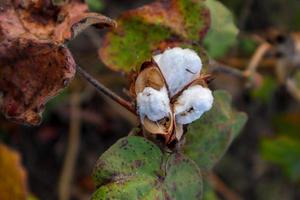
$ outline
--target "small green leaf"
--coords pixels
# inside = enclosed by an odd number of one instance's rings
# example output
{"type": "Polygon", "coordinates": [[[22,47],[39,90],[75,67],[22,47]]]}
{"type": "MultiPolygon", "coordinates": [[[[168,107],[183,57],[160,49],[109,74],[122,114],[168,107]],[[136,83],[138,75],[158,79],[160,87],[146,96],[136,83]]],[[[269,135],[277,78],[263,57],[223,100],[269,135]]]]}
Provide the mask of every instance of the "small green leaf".
{"type": "Polygon", "coordinates": [[[266,103],[270,102],[278,85],[275,79],[270,76],[266,75],[263,80],[263,81],[262,85],[258,88],[252,91],[252,95],[253,97],[258,99],[264,103],[266,103]]]}
{"type": "Polygon", "coordinates": [[[238,33],[238,28],[235,26],[233,17],[230,11],[221,3],[215,0],[206,0],[205,3],[208,8],[209,8],[211,17],[211,26],[209,31],[206,37],[205,38],[204,43],[210,56],[214,58],[217,58],[223,56],[228,50],[236,41],[236,37],[238,33]]]}
{"type": "Polygon", "coordinates": [[[299,70],[297,71],[296,72],[293,76],[293,78],[295,82],[298,89],[300,90],[300,71],[299,70]]]}
{"type": "Polygon", "coordinates": [[[186,143],[184,147],[184,153],[196,162],[200,168],[204,170],[208,170],[212,168],[215,163],[221,158],[234,138],[238,135],[247,120],[247,117],[245,113],[237,112],[232,109],[231,104],[231,96],[227,92],[223,91],[215,91],[213,95],[214,95],[214,103],[212,109],[208,112],[203,115],[200,119],[188,126],[188,130],[186,134],[186,143]]]}
{"type": "Polygon", "coordinates": [[[103,6],[103,4],[102,0],[86,0],[86,2],[88,5],[90,10],[93,11],[98,11],[98,12],[102,10],[103,6]]]}
{"type": "Polygon", "coordinates": [[[218,198],[215,191],[214,190],[210,182],[205,178],[204,179],[205,181],[203,183],[203,200],[218,200],[218,198]]]}
{"type": "Polygon", "coordinates": [[[300,136],[299,132],[300,128],[300,110],[298,109],[293,109],[293,111],[286,113],[282,113],[275,115],[272,121],[272,124],[277,135],[282,135],[293,138],[300,141],[300,136]]]}
{"type": "Polygon", "coordinates": [[[199,168],[194,162],[180,153],[170,154],[164,153],[153,143],[141,137],[131,136],[121,139],[107,150],[98,160],[94,173],[94,180],[98,189],[93,195],[92,199],[96,200],[109,199],[118,199],[131,200],[140,199],[177,200],[183,199],[196,200],[201,199],[202,193],[202,180],[199,168]]]}
{"type": "Polygon", "coordinates": [[[293,138],[284,136],[280,136],[280,137],[273,139],[266,139],[262,140],[261,145],[261,151],[263,158],[276,164],[280,166],[284,171],[292,180],[297,181],[300,179],[300,141],[293,138]]]}
{"type": "Polygon", "coordinates": [[[52,4],[58,6],[60,6],[67,3],[67,0],[52,0],[52,4]]]}

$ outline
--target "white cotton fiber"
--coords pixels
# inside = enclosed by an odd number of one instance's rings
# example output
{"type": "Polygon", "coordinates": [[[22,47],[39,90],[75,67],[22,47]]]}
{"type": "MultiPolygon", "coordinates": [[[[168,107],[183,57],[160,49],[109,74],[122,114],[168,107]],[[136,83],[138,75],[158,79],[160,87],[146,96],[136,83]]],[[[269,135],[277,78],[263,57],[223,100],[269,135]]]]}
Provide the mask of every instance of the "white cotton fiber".
{"type": "Polygon", "coordinates": [[[213,102],[213,96],[211,90],[210,90],[199,85],[195,85],[190,87],[183,92],[178,98],[175,104],[174,110],[177,123],[182,124],[188,124],[196,120],[201,117],[203,113],[211,109],[213,102]]]}
{"type": "Polygon", "coordinates": [[[200,58],[197,53],[190,49],[184,49],[178,47],[170,49],[165,51],[161,54],[154,56],[153,58],[158,65],[168,85],[170,92],[171,97],[181,90],[189,83],[199,76],[202,67],[202,63],[200,58]]]}
{"type": "Polygon", "coordinates": [[[137,95],[137,107],[142,123],[146,115],[150,120],[155,121],[157,121],[164,118],[165,117],[169,117],[171,111],[170,109],[168,93],[167,92],[166,87],[164,87],[160,90],[156,90],[150,87],[146,87],[143,91],[137,95]]]}

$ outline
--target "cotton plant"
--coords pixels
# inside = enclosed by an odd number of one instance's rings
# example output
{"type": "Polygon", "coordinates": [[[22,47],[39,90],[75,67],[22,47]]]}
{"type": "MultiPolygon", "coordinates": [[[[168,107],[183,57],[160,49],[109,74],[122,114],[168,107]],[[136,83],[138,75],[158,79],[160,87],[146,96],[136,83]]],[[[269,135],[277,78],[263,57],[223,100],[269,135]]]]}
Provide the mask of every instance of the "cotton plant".
{"type": "Polygon", "coordinates": [[[167,143],[169,143],[175,140],[180,141],[184,131],[183,126],[187,125],[200,118],[206,112],[211,109],[213,102],[213,96],[211,90],[207,86],[205,79],[200,73],[203,65],[201,59],[196,52],[190,49],[186,49],[175,47],[166,50],[162,53],[154,56],[151,62],[144,63],[140,72],[135,81],[134,87],[136,99],[136,109],[144,129],[151,134],[163,135],[167,143]]]}

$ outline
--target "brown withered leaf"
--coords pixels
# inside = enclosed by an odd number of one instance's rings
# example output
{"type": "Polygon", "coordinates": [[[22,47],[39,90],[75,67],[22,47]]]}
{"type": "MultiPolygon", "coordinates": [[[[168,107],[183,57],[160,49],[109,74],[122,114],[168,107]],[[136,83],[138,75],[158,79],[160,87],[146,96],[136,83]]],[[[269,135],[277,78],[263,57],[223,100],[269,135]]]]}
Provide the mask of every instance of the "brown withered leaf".
{"type": "Polygon", "coordinates": [[[8,40],[0,45],[0,89],[3,94],[1,106],[1,110],[5,116],[18,122],[33,125],[38,125],[41,120],[41,114],[46,102],[52,97],[58,94],[58,92],[68,84],[75,74],[75,63],[70,52],[66,47],[54,45],[50,42],[40,42],[35,39],[29,38],[17,38],[13,40],[8,40]]]}
{"type": "Polygon", "coordinates": [[[101,27],[107,26],[112,27],[116,25],[114,21],[102,15],[93,13],[87,13],[87,6],[79,1],[73,0],[62,6],[53,6],[51,0],[18,0],[14,1],[6,0],[0,3],[0,98],[0,108],[6,117],[18,122],[33,125],[38,125],[41,120],[41,114],[46,102],[53,97],[58,94],[60,90],[66,87],[75,74],[76,69],[76,65],[70,51],[64,46],[64,42],[74,38],[81,31],[91,25],[97,24],[101,27]]]}
{"type": "Polygon", "coordinates": [[[88,27],[92,25],[96,25],[98,28],[109,27],[116,27],[116,22],[113,20],[105,16],[95,13],[83,13],[83,14],[76,16],[73,17],[61,24],[57,27],[54,33],[54,38],[56,41],[63,42],[74,39],[77,35],[88,27]]]}
{"type": "Polygon", "coordinates": [[[19,154],[10,148],[5,145],[0,143],[0,199],[3,200],[10,200],[14,199],[23,200],[27,199],[26,173],[26,172],[22,166],[19,154]]]}

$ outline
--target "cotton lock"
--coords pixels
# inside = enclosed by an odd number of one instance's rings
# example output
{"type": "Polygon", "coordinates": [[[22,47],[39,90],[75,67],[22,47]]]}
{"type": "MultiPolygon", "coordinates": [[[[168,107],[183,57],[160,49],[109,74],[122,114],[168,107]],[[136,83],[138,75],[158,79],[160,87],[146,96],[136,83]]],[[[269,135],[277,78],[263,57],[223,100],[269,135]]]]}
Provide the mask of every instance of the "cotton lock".
{"type": "Polygon", "coordinates": [[[170,49],[165,51],[161,54],[159,54],[153,57],[154,61],[156,62],[160,69],[165,79],[168,86],[171,97],[173,96],[185,87],[189,83],[198,77],[202,68],[202,63],[200,58],[197,53],[190,49],[184,49],[178,47],[170,49]]]}
{"type": "Polygon", "coordinates": [[[171,111],[170,108],[170,104],[168,94],[166,87],[161,88],[163,89],[157,90],[150,87],[146,87],[143,91],[137,95],[137,108],[142,122],[142,124],[145,117],[153,121],[157,121],[170,116],[171,111]]]}
{"type": "Polygon", "coordinates": [[[182,124],[188,124],[196,120],[202,116],[204,112],[210,110],[213,104],[213,96],[211,90],[210,90],[199,85],[195,85],[190,87],[184,91],[183,92],[178,98],[174,105],[174,110],[176,121],[177,123],[182,124]]]}
{"type": "Polygon", "coordinates": [[[202,67],[202,62],[197,53],[190,49],[184,49],[177,47],[169,49],[158,55],[154,56],[152,61],[145,62],[134,83],[134,89],[136,97],[137,109],[144,130],[148,133],[156,135],[162,135],[166,143],[170,143],[175,140],[180,141],[185,131],[183,125],[191,123],[201,117],[206,111],[210,110],[213,104],[213,96],[211,90],[207,88],[207,83],[205,77],[200,75],[202,67]]]}

